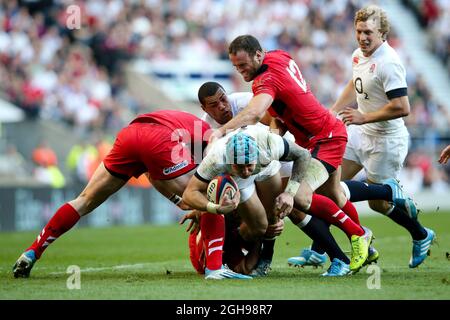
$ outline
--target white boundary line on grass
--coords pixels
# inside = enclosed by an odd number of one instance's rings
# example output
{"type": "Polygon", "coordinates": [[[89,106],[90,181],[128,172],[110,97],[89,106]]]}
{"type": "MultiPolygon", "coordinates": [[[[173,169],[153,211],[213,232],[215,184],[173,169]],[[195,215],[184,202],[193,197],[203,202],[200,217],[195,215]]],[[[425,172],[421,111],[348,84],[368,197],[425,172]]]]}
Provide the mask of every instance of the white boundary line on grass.
{"type": "MultiPolygon", "coordinates": [[[[152,262],[143,263],[129,264],[124,264],[111,266],[99,267],[95,267],[81,268],[80,271],[83,272],[96,272],[108,270],[112,270],[137,269],[141,269],[152,266],[153,268],[157,267],[164,268],[168,267],[180,261],[175,260],[170,261],[152,262]]],[[[64,271],[58,271],[47,273],[50,275],[63,275],[67,273],[65,267],[64,271]]],[[[42,271],[55,270],[56,268],[49,267],[39,267],[35,268],[42,271]]],[[[6,272],[12,270],[9,268],[0,268],[0,272],[6,272]]],[[[186,269],[190,269],[187,266],[186,269]]],[[[60,269],[60,266],[57,268],[60,269]]]]}
{"type": "MultiPolygon", "coordinates": [[[[110,270],[115,271],[113,270],[135,269],[143,269],[143,268],[151,266],[156,267],[161,267],[166,268],[164,267],[169,266],[174,263],[178,262],[179,261],[171,260],[173,261],[151,262],[145,263],[127,264],[111,266],[101,267],[92,267],[84,268],[79,271],[84,272],[97,272],[101,271],[110,270]]],[[[60,271],[58,272],[51,272],[50,275],[59,275],[66,274],[66,272],[64,271],[60,271]]]]}
{"type": "MultiPolygon", "coordinates": [[[[79,270],[82,272],[96,272],[108,270],[113,270],[134,269],[138,269],[142,268],[146,266],[152,265],[152,263],[138,263],[136,264],[128,264],[120,265],[105,267],[92,267],[81,269],[79,270]]],[[[51,272],[50,275],[59,275],[66,274],[65,270],[64,272],[51,272]]]]}

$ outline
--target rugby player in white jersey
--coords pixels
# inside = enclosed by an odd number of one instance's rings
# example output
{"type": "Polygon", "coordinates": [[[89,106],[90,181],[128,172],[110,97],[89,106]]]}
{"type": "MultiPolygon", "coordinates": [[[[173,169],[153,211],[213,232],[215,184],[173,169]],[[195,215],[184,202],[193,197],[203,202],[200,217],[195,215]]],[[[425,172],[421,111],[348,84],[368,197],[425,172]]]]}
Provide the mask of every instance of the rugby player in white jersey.
{"type": "MultiPolygon", "coordinates": [[[[201,118],[210,125],[211,128],[216,129],[220,127],[246,107],[253,96],[251,92],[238,92],[227,95],[224,88],[218,82],[206,82],[199,88],[198,97],[201,106],[205,113],[201,118]]],[[[294,208],[292,212],[289,216],[290,220],[301,230],[323,248],[325,254],[299,259],[295,259],[295,265],[300,266],[311,265],[312,261],[315,266],[322,266],[327,262],[326,253],[332,262],[335,258],[347,264],[351,262],[341,249],[330,232],[327,223],[320,218],[305,214],[294,208]]],[[[264,239],[260,259],[257,266],[253,272],[253,275],[266,275],[272,259],[275,239],[264,239]]],[[[282,162],[280,172],[283,189],[286,185],[292,172],[292,162],[282,162]]],[[[271,123],[272,118],[268,113],[258,125],[265,127],[271,123]]],[[[260,197],[266,210],[271,210],[273,203],[264,200],[270,200],[270,197],[260,197]]],[[[327,275],[331,275],[338,276],[343,274],[339,271],[343,269],[338,267],[333,269],[334,273],[328,272],[327,275]]],[[[287,131],[283,137],[291,141],[296,141],[291,133],[287,131]]],[[[257,191],[264,192],[262,189],[257,191]]],[[[269,225],[275,222],[271,221],[269,225]]]]}
{"type": "MultiPolygon", "coordinates": [[[[226,214],[236,209],[244,222],[240,229],[241,236],[246,240],[256,240],[264,235],[271,217],[278,217],[282,218],[290,213],[294,204],[303,211],[320,217],[342,229],[352,241],[352,253],[351,262],[359,268],[367,257],[368,244],[364,236],[357,236],[361,231],[361,227],[346,216],[330,199],[327,204],[331,208],[316,208],[310,205],[315,198],[324,196],[317,195],[313,192],[326,181],[327,172],[324,166],[316,159],[311,159],[310,153],[305,149],[271,132],[266,128],[258,126],[248,126],[229,133],[215,142],[190,181],[183,195],[183,200],[190,206],[196,209],[213,213],[226,214]],[[222,204],[216,204],[209,202],[205,195],[208,184],[214,177],[223,173],[230,173],[238,184],[240,195],[229,201],[222,204]],[[294,161],[291,177],[284,191],[279,193],[281,180],[278,172],[280,165],[278,161],[294,161]],[[263,196],[276,206],[267,213],[255,189],[255,184],[267,191],[263,196]],[[357,241],[358,245],[353,246],[357,241]]],[[[349,265],[341,264],[346,270],[345,274],[349,272],[349,265]]]]}
{"type": "MultiPolygon", "coordinates": [[[[424,227],[417,221],[417,210],[412,200],[404,195],[396,179],[402,167],[408,151],[409,134],[402,118],[410,113],[410,106],[407,94],[406,71],[397,53],[386,40],[390,28],[386,13],[378,6],[368,6],[356,12],[354,22],[356,37],[359,47],[352,55],[352,63],[353,76],[334,105],[331,110],[340,117],[348,127],[348,141],[342,167],[342,180],[352,179],[362,168],[366,171],[368,184],[354,181],[347,183],[347,194],[352,202],[365,200],[369,200],[369,206],[374,210],[387,216],[410,232],[413,240],[413,251],[408,267],[415,268],[423,262],[435,238],[434,231],[424,227]],[[351,108],[357,104],[357,109],[351,108]]],[[[367,262],[377,259],[378,253],[371,248],[367,262]]]]}

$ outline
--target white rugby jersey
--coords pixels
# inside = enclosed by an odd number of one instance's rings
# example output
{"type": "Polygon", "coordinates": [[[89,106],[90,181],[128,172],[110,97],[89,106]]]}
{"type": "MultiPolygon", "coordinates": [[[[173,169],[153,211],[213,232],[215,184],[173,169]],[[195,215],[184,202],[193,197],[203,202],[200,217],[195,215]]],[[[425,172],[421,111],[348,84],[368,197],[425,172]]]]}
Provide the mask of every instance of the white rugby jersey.
{"type": "MultiPolygon", "coordinates": [[[[393,48],[385,41],[371,56],[365,57],[359,47],[355,50],[352,56],[353,83],[355,88],[358,106],[358,109],[362,114],[376,111],[380,109],[389,102],[389,98],[394,98],[407,95],[406,71],[397,54],[393,48]]],[[[361,125],[364,132],[369,135],[384,136],[388,135],[394,137],[408,136],[408,132],[402,118],[370,123],[361,125]]]]}
{"type": "MultiPolygon", "coordinates": [[[[253,93],[249,92],[236,92],[238,93],[234,93],[227,95],[231,108],[233,118],[235,116],[242,110],[246,107],[253,96],[253,93]]],[[[223,126],[218,123],[210,116],[205,112],[201,119],[206,122],[212,127],[210,128],[216,129],[221,128],[219,127],[223,126]]]]}
{"type": "Polygon", "coordinates": [[[195,176],[203,181],[208,182],[218,175],[223,173],[227,173],[231,174],[231,165],[226,163],[226,145],[229,138],[238,132],[244,132],[254,138],[257,143],[259,150],[258,162],[252,176],[259,173],[273,161],[280,160],[287,156],[289,149],[287,142],[282,137],[267,130],[267,127],[255,125],[251,125],[233,131],[214,142],[211,148],[197,169],[195,176]]]}
{"type": "MultiPolygon", "coordinates": [[[[232,117],[234,117],[245,108],[253,97],[253,93],[249,92],[238,92],[227,95],[228,100],[230,104],[232,113],[232,117]]],[[[201,118],[201,119],[209,124],[212,129],[219,129],[222,125],[218,123],[210,116],[205,112],[201,118]]],[[[288,131],[285,132],[284,138],[290,141],[295,142],[295,137],[288,131]]],[[[262,126],[267,128],[269,127],[259,122],[255,125],[262,126]]]]}

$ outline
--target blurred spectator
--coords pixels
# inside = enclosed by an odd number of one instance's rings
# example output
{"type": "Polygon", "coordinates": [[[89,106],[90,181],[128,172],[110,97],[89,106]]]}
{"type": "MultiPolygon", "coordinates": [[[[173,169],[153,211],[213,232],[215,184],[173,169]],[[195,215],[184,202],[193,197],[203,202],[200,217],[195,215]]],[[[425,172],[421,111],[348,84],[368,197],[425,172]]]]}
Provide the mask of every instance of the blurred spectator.
{"type": "Polygon", "coordinates": [[[404,4],[409,7],[416,16],[421,25],[431,34],[431,48],[436,55],[443,61],[450,74],[450,2],[447,0],[403,0],[404,4]]]}
{"type": "Polygon", "coordinates": [[[73,145],[69,152],[66,158],[66,166],[73,177],[74,181],[79,182],[83,184],[87,182],[89,176],[88,171],[89,163],[95,160],[98,154],[97,150],[94,145],[82,141],[81,143],[73,145]]]}
{"type": "Polygon", "coordinates": [[[65,178],[58,166],[58,159],[55,152],[48,144],[44,139],[35,148],[32,153],[32,159],[36,167],[33,170],[33,177],[39,182],[50,186],[53,188],[63,188],[65,185],[65,178]]]}
{"type": "Polygon", "coordinates": [[[65,185],[65,178],[62,173],[58,167],[54,165],[43,166],[37,165],[33,172],[33,177],[39,182],[43,184],[48,185],[53,188],[63,188],[65,185]]]}
{"type": "Polygon", "coordinates": [[[41,141],[32,152],[32,160],[38,165],[44,167],[50,166],[54,166],[58,165],[58,160],[56,155],[54,151],[49,147],[47,142],[45,141],[41,141]]]}
{"type": "Polygon", "coordinates": [[[403,0],[403,3],[410,8],[416,17],[420,24],[424,27],[428,26],[436,20],[439,16],[439,1],[431,0],[403,0]]]}
{"type": "MultiPolygon", "coordinates": [[[[298,63],[306,80],[317,97],[325,106],[330,107],[344,87],[351,72],[351,54],[356,47],[353,31],[353,16],[356,8],[366,5],[366,1],[358,0],[285,0],[266,1],[258,0],[151,0],[147,1],[121,0],[91,0],[25,1],[10,0],[0,3],[0,89],[9,100],[26,110],[28,115],[65,123],[80,137],[87,137],[98,131],[115,133],[129,121],[128,113],[137,114],[145,111],[140,103],[127,91],[123,68],[126,62],[136,58],[147,59],[157,63],[164,60],[207,61],[213,59],[228,60],[227,43],[240,34],[250,33],[260,39],[264,48],[269,50],[280,48],[287,50],[298,63]],[[69,30],[66,25],[68,5],[78,5],[81,11],[81,29],[69,30]]],[[[393,29],[388,40],[406,62],[408,89],[411,105],[411,113],[405,120],[411,135],[413,159],[415,150],[430,157],[439,149],[442,139],[450,139],[450,116],[448,110],[435,102],[421,76],[408,62],[408,54],[402,47],[402,42],[393,29]]],[[[402,0],[412,5],[421,16],[432,38],[432,49],[442,60],[450,71],[450,2],[446,0],[402,0]]],[[[86,180],[101,157],[90,148],[86,151],[77,155],[78,179],[86,180]]],[[[414,161],[408,166],[418,166],[424,175],[425,185],[432,186],[432,179],[440,179],[436,175],[422,169],[424,161],[420,165],[414,161]]],[[[242,86],[242,81],[234,81],[236,91],[249,89],[242,86]]],[[[436,165],[431,161],[430,167],[436,165]]]]}
{"type": "Polygon", "coordinates": [[[133,187],[144,188],[150,188],[151,186],[151,185],[146,175],[147,174],[143,174],[137,178],[133,177],[128,181],[128,185],[133,187]]]}
{"type": "Polygon", "coordinates": [[[4,153],[0,153],[0,177],[5,178],[7,177],[12,178],[26,178],[30,176],[30,171],[28,168],[27,163],[25,159],[17,150],[16,146],[12,145],[8,145],[4,153]]]}

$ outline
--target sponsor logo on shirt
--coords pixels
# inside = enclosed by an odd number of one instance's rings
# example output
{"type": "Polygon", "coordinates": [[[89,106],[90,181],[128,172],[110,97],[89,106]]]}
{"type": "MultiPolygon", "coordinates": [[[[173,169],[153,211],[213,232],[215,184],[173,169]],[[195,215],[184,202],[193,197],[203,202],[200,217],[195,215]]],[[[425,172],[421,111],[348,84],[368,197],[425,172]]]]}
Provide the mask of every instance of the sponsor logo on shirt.
{"type": "Polygon", "coordinates": [[[188,167],[188,162],[189,161],[185,160],[184,161],[180,163],[168,168],[164,168],[163,170],[163,174],[165,175],[169,175],[186,167],[187,165],[188,167]]]}
{"type": "Polygon", "coordinates": [[[353,57],[353,62],[354,64],[358,64],[359,60],[359,58],[360,57],[357,56],[353,57]]]}
{"type": "Polygon", "coordinates": [[[370,73],[373,73],[376,66],[375,64],[372,64],[369,70],[370,73]]]}

